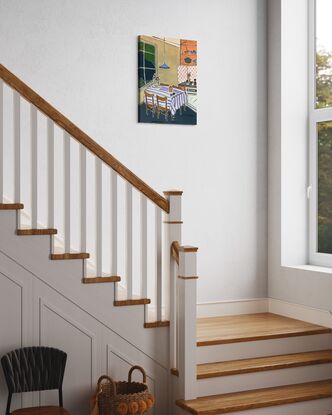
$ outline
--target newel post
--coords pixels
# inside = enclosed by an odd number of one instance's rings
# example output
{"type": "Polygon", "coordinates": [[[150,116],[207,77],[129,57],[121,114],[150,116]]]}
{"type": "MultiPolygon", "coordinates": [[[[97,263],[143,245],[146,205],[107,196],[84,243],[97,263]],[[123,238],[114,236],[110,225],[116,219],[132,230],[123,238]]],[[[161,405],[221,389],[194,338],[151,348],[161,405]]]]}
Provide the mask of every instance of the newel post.
{"type": "Polygon", "coordinates": [[[179,264],[178,287],[178,336],[179,334],[178,345],[179,387],[180,396],[187,400],[197,398],[196,386],[197,382],[196,377],[197,352],[196,341],[196,326],[197,282],[197,254],[198,248],[189,246],[180,246],[179,251],[179,264]]]}
{"type": "Polygon", "coordinates": [[[175,262],[171,255],[171,246],[174,241],[177,241],[181,245],[182,231],[182,196],[183,192],[178,190],[170,190],[170,191],[163,192],[169,203],[169,213],[165,218],[164,225],[165,223],[165,236],[166,240],[165,259],[164,263],[165,263],[167,271],[169,288],[168,291],[170,296],[169,301],[165,303],[169,305],[170,309],[166,311],[169,316],[170,324],[170,334],[169,338],[170,344],[169,369],[173,369],[177,367],[176,357],[177,349],[176,329],[177,307],[177,274],[175,262]]]}

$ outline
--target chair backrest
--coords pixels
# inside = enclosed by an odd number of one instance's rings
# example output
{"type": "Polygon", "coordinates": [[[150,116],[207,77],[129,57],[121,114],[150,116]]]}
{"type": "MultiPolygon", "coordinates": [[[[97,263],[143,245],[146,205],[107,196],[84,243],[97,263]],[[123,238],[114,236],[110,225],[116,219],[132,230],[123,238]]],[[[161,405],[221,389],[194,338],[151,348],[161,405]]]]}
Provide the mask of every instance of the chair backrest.
{"type": "Polygon", "coordinates": [[[167,97],[164,97],[157,95],[157,103],[158,109],[165,110],[169,109],[168,108],[167,103],[167,97]]]}
{"type": "Polygon", "coordinates": [[[8,353],[1,358],[1,362],[5,378],[8,388],[10,394],[15,393],[56,389],[60,390],[62,386],[67,356],[65,352],[54,348],[46,347],[27,347],[14,350],[8,353]]]}
{"type": "Polygon", "coordinates": [[[145,102],[148,107],[154,107],[154,94],[146,92],[147,91],[144,91],[145,95],[145,102]]]}

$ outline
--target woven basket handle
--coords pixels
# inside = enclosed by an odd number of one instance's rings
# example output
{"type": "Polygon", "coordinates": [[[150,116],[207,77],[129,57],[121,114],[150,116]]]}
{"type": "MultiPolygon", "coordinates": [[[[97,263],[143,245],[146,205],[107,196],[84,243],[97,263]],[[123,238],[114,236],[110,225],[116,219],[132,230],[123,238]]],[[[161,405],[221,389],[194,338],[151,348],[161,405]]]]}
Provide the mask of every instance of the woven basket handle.
{"type": "Polygon", "coordinates": [[[131,379],[133,371],[136,370],[138,370],[142,373],[143,377],[143,383],[146,384],[146,381],[147,379],[145,370],[142,367],[138,366],[133,366],[130,370],[128,374],[128,382],[131,383],[132,381],[131,379]]]}
{"type": "Polygon", "coordinates": [[[102,391],[102,385],[103,381],[106,381],[111,384],[112,388],[111,389],[112,396],[116,395],[116,385],[112,378],[108,377],[110,376],[103,375],[98,379],[97,386],[97,395],[101,393],[102,391]]]}

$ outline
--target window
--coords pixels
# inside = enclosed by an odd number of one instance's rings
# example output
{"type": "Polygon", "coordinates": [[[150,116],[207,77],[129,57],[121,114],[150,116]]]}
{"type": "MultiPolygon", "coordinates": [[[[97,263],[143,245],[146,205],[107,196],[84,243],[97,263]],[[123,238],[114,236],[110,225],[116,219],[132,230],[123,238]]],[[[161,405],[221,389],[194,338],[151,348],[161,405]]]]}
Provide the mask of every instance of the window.
{"type": "Polygon", "coordinates": [[[138,47],[138,57],[139,61],[138,66],[138,75],[139,87],[141,87],[152,81],[154,75],[156,71],[156,61],[155,46],[144,42],[140,41],[138,47]]]}
{"type": "Polygon", "coordinates": [[[330,20],[332,13],[332,0],[310,0],[310,6],[311,26],[309,31],[310,35],[310,93],[309,112],[310,132],[309,136],[310,144],[310,207],[310,263],[312,264],[332,267],[332,26],[330,20]]]}

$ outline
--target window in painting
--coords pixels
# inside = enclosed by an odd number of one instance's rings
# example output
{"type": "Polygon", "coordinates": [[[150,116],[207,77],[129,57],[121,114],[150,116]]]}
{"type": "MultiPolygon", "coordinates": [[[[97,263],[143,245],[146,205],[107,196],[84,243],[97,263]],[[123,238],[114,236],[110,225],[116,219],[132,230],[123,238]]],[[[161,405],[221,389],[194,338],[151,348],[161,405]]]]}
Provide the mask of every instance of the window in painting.
{"type": "Polygon", "coordinates": [[[152,81],[154,75],[156,71],[156,65],[155,46],[146,42],[140,41],[139,44],[138,57],[139,61],[138,63],[138,67],[139,87],[141,87],[152,81]]]}

